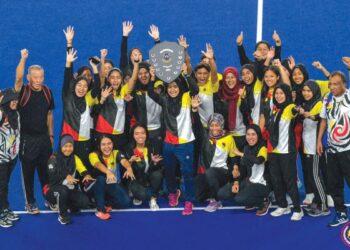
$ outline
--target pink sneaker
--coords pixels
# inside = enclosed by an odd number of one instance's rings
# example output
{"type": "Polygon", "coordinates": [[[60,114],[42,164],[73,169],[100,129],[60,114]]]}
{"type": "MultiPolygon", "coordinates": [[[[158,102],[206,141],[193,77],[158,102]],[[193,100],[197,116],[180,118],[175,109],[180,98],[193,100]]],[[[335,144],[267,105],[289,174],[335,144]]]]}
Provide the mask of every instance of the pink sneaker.
{"type": "Polygon", "coordinates": [[[178,205],[178,201],[181,194],[181,192],[178,188],[176,192],[177,193],[170,193],[168,196],[168,201],[169,199],[168,203],[170,207],[176,207],[178,205]]]}
{"type": "Polygon", "coordinates": [[[182,210],[182,215],[190,215],[192,214],[193,206],[192,202],[186,201],[185,204],[183,212],[182,210]]]}

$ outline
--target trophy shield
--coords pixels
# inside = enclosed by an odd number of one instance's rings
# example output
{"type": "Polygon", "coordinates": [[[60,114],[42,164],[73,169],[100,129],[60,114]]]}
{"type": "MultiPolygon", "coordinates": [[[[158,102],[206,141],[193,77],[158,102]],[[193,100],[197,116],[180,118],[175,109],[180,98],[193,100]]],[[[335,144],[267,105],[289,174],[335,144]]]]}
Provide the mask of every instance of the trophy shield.
{"type": "Polygon", "coordinates": [[[149,52],[149,61],[151,65],[155,68],[155,73],[158,78],[167,83],[174,81],[181,73],[181,67],[184,62],[184,48],[174,42],[162,42],[155,45],[149,52]]]}

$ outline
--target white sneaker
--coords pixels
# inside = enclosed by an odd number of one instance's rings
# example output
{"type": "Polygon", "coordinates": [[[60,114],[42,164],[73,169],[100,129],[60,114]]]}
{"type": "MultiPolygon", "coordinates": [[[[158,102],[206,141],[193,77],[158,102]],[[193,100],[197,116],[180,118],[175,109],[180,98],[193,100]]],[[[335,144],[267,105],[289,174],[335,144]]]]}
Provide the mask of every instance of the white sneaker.
{"type": "Polygon", "coordinates": [[[284,208],[278,207],[278,208],[274,210],[274,211],[270,213],[272,215],[270,216],[277,217],[287,214],[291,213],[291,211],[289,207],[284,208]]]}
{"type": "Polygon", "coordinates": [[[155,198],[151,198],[151,200],[149,202],[150,210],[153,211],[158,211],[159,209],[159,205],[157,204],[157,200],[155,198]]]}
{"type": "Polygon", "coordinates": [[[304,201],[303,199],[303,204],[306,205],[311,205],[313,201],[314,197],[314,194],[312,193],[308,193],[310,194],[306,194],[304,201]]]}
{"type": "Polygon", "coordinates": [[[301,212],[293,212],[292,217],[291,215],[291,220],[293,221],[297,221],[301,220],[304,215],[303,210],[299,211],[301,212]]]}
{"type": "Polygon", "coordinates": [[[138,206],[142,204],[142,200],[139,200],[135,198],[133,200],[133,205],[138,206]]]}
{"type": "Polygon", "coordinates": [[[331,196],[332,195],[327,195],[327,203],[328,207],[334,207],[334,202],[331,196]]]}

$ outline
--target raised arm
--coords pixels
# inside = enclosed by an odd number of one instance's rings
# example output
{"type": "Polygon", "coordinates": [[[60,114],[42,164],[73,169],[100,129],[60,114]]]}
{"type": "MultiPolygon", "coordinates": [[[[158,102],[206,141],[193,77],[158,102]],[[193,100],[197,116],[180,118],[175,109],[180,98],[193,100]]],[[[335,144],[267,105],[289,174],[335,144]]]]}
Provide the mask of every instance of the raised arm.
{"type": "Polygon", "coordinates": [[[184,48],[185,56],[185,63],[187,67],[188,74],[190,75],[192,72],[192,68],[191,61],[188,51],[189,44],[187,43],[187,39],[183,35],[179,35],[181,36],[178,39],[178,41],[179,45],[183,47],[184,48]]]}
{"type": "Polygon", "coordinates": [[[125,70],[125,69],[128,65],[128,37],[133,28],[133,25],[131,21],[125,21],[122,23],[123,29],[123,33],[121,45],[120,50],[120,64],[119,66],[121,70],[125,70]]]}
{"type": "Polygon", "coordinates": [[[29,55],[29,53],[27,49],[23,49],[19,52],[21,53],[21,57],[16,69],[15,86],[16,93],[17,91],[18,93],[21,89],[23,85],[24,72],[25,68],[26,61],[29,55]]]}
{"type": "Polygon", "coordinates": [[[330,76],[330,72],[319,62],[321,61],[315,61],[312,63],[312,67],[313,66],[321,71],[326,77],[327,78],[331,77],[330,76]]]}
{"type": "Polygon", "coordinates": [[[128,82],[128,89],[130,93],[132,92],[138,79],[139,68],[139,64],[142,60],[142,56],[140,55],[138,55],[137,58],[133,59],[132,60],[133,66],[134,64],[132,76],[128,82]]]}
{"type": "Polygon", "coordinates": [[[274,65],[278,67],[281,75],[282,81],[284,83],[290,86],[291,86],[291,82],[289,77],[286,71],[287,71],[281,63],[282,62],[278,59],[274,59],[273,64],[274,65]]]}
{"type": "Polygon", "coordinates": [[[281,60],[281,40],[279,34],[275,31],[277,30],[275,30],[272,36],[272,38],[275,42],[276,47],[275,52],[274,59],[278,59],[281,60]]]}
{"type": "Polygon", "coordinates": [[[67,43],[67,51],[71,49],[73,46],[72,42],[73,44],[74,32],[74,28],[73,26],[69,26],[65,29],[67,30],[63,30],[67,43]]]}
{"type": "Polygon", "coordinates": [[[206,52],[202,51],[202,53],[205,57],[209,59],[210,68],[211,80],[211,81],[213,85],[218,82],[217,69],[216,63],[214,59],[214,52],[212,47],[211,44],[207,43],[206,46],[206,52]]]}
{"type": "Polygon", "coordinates": [[[96,98],[100,92],[101,86],[100,82],[100,78],[97,64],[94,63],[93,60],[89,60],[89,62],[93,70],[94,78],[93,85],[91,89],[91,94],[92,98],[96,98]]]}
{"type": "Polygon", "coordinates": [[[237,36],[236,41],[239,57],[241,66],[251,63],[250,59],[247,56],[245,50],[243,46],[243,39],[244,41],[243,31],[241,31],[241,33],[237,36]]]}
{"type": "Polygon", "coordinates": [[[62,91],[62,96],[63,98],[68,95],[67,94],[71,92],[73,87],[72,85],[73,75],[73,71],[71,66],[72,64],[78,57],[76,56],[77,52],[76,50],[72,49],[71,49],[67,52],[66,53],[66,61],[64,75],[64,81],[62,91]]]}
{"type": "Polygon", "coordinates": [[[342,60],[348,71],[349,77],[349,81],[350,79],[350,57],[342,57],[342,60]]]}
{"type": "Polygon", "coordinates": [[[108,53],[108,50],[106,49],[101,49],[100,52],[101,53],[100,58],[100,81],[101,87],[103,87],[105,83],[105,79],[108,77],[105,75],[105,60],[108,53]]]}

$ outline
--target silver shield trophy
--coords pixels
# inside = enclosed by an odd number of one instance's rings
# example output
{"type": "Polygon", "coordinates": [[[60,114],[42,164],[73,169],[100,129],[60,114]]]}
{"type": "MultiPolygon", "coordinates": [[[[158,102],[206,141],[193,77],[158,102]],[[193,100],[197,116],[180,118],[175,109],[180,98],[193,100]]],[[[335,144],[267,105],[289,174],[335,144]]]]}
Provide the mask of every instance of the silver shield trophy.
{"type": "Polygon", "coordinates": [[[184,48],[174,42],[162,42],[155,45],[149,52],[149,57],[151,65],[155,68],[155,72],[157,77],[167,83],[174,81],[181,73],[181,67],[184,62],[184,48]]]}

